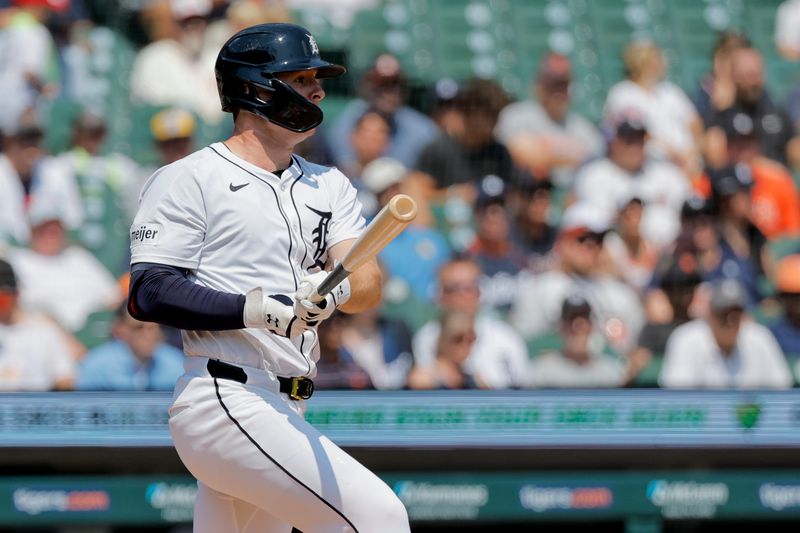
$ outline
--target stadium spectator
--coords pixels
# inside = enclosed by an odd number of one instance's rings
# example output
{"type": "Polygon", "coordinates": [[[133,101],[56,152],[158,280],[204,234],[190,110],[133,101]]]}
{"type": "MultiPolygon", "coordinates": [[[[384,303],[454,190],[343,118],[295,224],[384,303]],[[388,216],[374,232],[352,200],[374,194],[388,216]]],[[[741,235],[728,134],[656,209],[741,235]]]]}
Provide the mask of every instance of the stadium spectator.
{"type": "Polygon", "coordinates": [[[521,274],[527,265],[527,258],[525,254],[510,237],[510,221],[506,206],[507,187],[499,176],[490,175],[485,177],[479,182],[475,208],[476,237],[465,253],[479,265],[481,270],[480,287],[482,305],[495,310],[503,315],[507,314],[516,295],[521,274]]]}
{"type": "MultiPolygon", "coordinates": [[[[526,386],[528,358],[524,342],[508,324],[486,312],[481,312],[479,280],[481,275],[480,267],[471,259],[464,257],[455,257],[441,267],[438,277],[439,284],[437,302],[443,313],[458,311],[474,317],[474,328],[476,337],[463,368],[479,382],[490,388],[500,389],[526,386]]],[[[416,332],[412,340],[412,346],[416,365],[420,370],[431,369],[436,359],[437,345],[441,330],[441,321],[435,320],[427,323],[416,332]]]]}
{"type": "MultiPolygon", "coordinates": [[[[800,351],[800,254],[790,254],[781,259],[776,266],[775,275],[775,286],[778,292],[778,299],[782,305],[783,315],[775,324],[771,325],[770,329],[784,353],[794,364],[795,372],[799,371],[800,351]]],[[[796,374],[800,379],[800,375],[796,374]]]]}
{"type": "Polygon", "coordinates": [[[708,171],[711,180],[713,204],[716,208],[716,212],[721,251],[720,268],[712,273],[716,277],[728,277],[735,278],[744,285],[748,292],[748,307],[761,300],[759,280],[764,274],[767,261],[766,239],[761,231],[753,224],[754,212],[754,204],[752,200],[753,178],[745,164],[724,167],[718,170],[708,171]]]}
{"type": "Polygon", "coordinates": [[[80,193],[74,178],[63,165],[56,163],[53,158],[47,156],[42,146],[44,133],[42,125],[36,112],[29,109],[4,128],[0,158],[0,209],[0,242],[22,244],[27,243],[30,237],[30,227],[27,220],[27,211],[41,208],[47,208],[48,204],[59,205],[62,210],[64,221],[68,229],[76,229],[82,221],[83,213],[80,198],[80,193]]]}
{"type": "Polygon", "coordinates": [[[70,150],[60,154],[57,158],[76,179],[82,200],[84,216],[83,222],[78,231],[78,238],[81,244],[99,259],[116,277],[129,270],[129,229],[138,201],[139,191],[145,177],[144,172],[133,160],[118,152],[107,154],[101,153],[107,134],[107,122],[103,116],[91,110],[84,110],[73,120],[70,150]]]}
{"type": "Polygon", "coordinates": [[[570,187],[575,169],[585,161],[602,153],[604,143],[599,131],[592,123],[575,111],[570,109],[572,103],[571,92],[572,76],[570,59],[560,54],[550,53],[541,58],[535,77],[531,98],[510,104],[500,112],[496,132],[498,139],[506,145],[518,166],[527,170],[534,176],[549,176],[560,187],[570,187]]]}
{"type": "Polygon", "coordinates": [[[444,133],[423,149],[416,164],[416,168],[429,178],[429,185],[433,190],[441,192],[454,187],[467,199],[474,200],[474,187],[485,175],[497,175],[507,182],[517,179],[519,174],[506,147],[498,142],[493,135],[499,112],[509,103],[509,97],[495,81],[474,79],[466,83],[456,98],[456,105],[464,121],[464,128],[459,134],[452,136],[444,133]]]}
{"type": "Polygon", "coordinates": [[[766,87],[763,56],[756,48],[748,47],[735,50],[732,57],[732,78],[735,85],[735,99],[730,107],[714,112],[706,125],[708,129],[706,147],[706,157],[710,165],[715,166],[724,159],[725,149],[725,133],[734,121],[736,116],[745,116],[749,118],[753,133],[760,143],[761,153],[766,157],[794,168],[800,164],[800,138],[796,137],[793,124],[786,113],[771,99],[766,87]]]}
{"type": "Polygon", "coordinates": [[[375,388],[382,390],[400,389],[406,386],[408,374],[413,364],[413,358],[411,346],[411,331],[402,321],[390,319],[380,316],[378,307],[358,314],[349,315],[342,332],[342,346],[359,366],[365,370],[375,388]]]}
{"type": "Polygon", "coordinates": [[[623,384],[626,371],[624,362],[619,358],[604,352],[604,338],[595,330],[591,307],[588,301],[579,294],[573,294],[565,299],[561,308],[559,327],[559,338],[561,346],[558,350],[547,350],[535,356],[530,365],[530,374],[531,386],[537,388],[587,388],[616,387],[623,384]]]}
{"type": "MultiPolygon", "coordinates": [[[[418,300],[427,304],[431,303],[435,295],[436,276],[439,269],[449,258],[451,254],[450,247],[445,236],[435,228],[420,224],[416,220],[387,245],[379,255],[379,259],[385,270],[387,276],[395,285],[399,282],[418,300]]],[[[361,176],[361,182],[366,189],[375,195],[377,205],[375,211],[381,209],[398,193],[405,192],[404,188],[408,171],[399,161],[389,158],[380,158],[367,165],[361,176]]]]}
{"type": "Polygon", "coordinates": [[[793,379],[780,347],[768,329],[747,317],[744,312],[747,296],[743,287],[734,279],[727,279],[715,284],[711,294],[708,317],[691,321],[675,329],[668,339],[664,361],[659,380],[660,386],[668,388],[734,388],[741,389],[764,388],[787,388],[792,386],[793,379]]]}
{"type": "Polygon", "coordinates": [[[355,362],[343,343],[343,333],[351,317],[339,312],[335,312],[329,319],[321,323],[318,329],[319,343],[319,359],[317,363],[317,369],[319,373],[314,380],[314,389],[325,390],[334,390],[339,389],[352,390],[369,389],[373,388],[369,375],[365,369],[355,362]]]}
{"type": "Polygon", "coordinates": [[[800,1],[796,0],[784,0],[777,8],[775,16],[775,31],[774,36],[776,48],[785,59],[792,61],[796,61],[800,60],[800,34],[798,34],[798,28],[800,28],[800,1]]]}
{"type": "Polygon", "coordinates": [[[151,322],[140,322],[130,316],[125,305],[121,305],[116,312],[112,327],[113,339],[90,350],[79,365],[76,389],[100,391],[136,391],[151,390],[172,391],[179,376],[183,374],[183,352],[163,342],[163,337],[159,325],[151,322]]]}
{"type": "Polygon", "coordinates": [[[364,114],[357,119],[351,134],[351,141],[355,155],[355,157],[350,166],[342,169],[352,179],[358,179],[367,165],[385,154],[390,145],[392,133],[394,126],[392,117],[376,109],[367,109],[364,114]]]}
{"type": "Polygon", "coordinates": [[[52,84],[57,81],[57,67],[54,61],[55,53],[55,46],[52,35],[43,23],[51,13],[69,8],[69,0],[13,0],[10,8],[0,5],[0,56],[2,63],[0,70],[0,94],[4,95],[0,102],[0,130],[4,128],[27,108],[39,108],[40,97],[48,92],[52,93],[57,88],[52,84]]]}
{"type": "Polygon", "coordinates": [[[642,235],[641,230],[643,215],[645,208],[642,199],[635,195],[620,200],[613,230],[606,235],[604,245],[613,264],[618,277],[641,294],[650,281],[658,257],[657,248],[642,235]]]}
{"type": "Polygon", "coordinates": [[[644,238],[658,247],[668,244],[677,236],[679,229],[679,214],[682,204],[691,194],[691,183],[685,174],[675,164],[649,157],[645,147],[649,130],[641,115],[632,110],[614,117],[607,117],[606,130],[608,149],[607,156],[589,163],[580,169],[575,177],[574,196],[577,202],[590,204],[605,211],[607,217],[614,217],[622,203],[633,196],[638,196],[644,203],[644,208],[641,231],[644,238]]]}
{"type": "Polygon", "coordinates": [[[20,307],[17,280],[12,266],[0,258],[0,391],[34,391],[69,390],[73,386],[75,371],[75,363],[69,346],[62,331],[54,324],[40,315],[28,312],[20,307]]]}
{"type": "Polygon", "coordinates": [[[28,216],[31,227],[30,248],[11,248],[9,258],[17,274],[21,287],[22,303],[26,308],[44,313],[53,318],[68,331],[76,332],[84,326],[89,315],[97,311],[114,308],[121,298],[116,279],[94,256],[82,247],[68,243],[61,205],[41,205],[30,211],[28,216]]]}
{"type": "Polygon", "coordinates": [[[337,167],[348,168],[355,162],[356,158],[351,135],[359,118],[370,108],[376,109],[392,119],[394,125],[389,146],[385,155],[396,159],[408,167],[414,165],[421,150],[436,137],[438,131],[436,125],[425,115],[413,109],[406,104],[408,87],[406,76],[395,57],[388,54],[381,54],[359,82],[359,98],[349,103],[343,110],[325,134],[337,167]]]}
{"type": "MultiPolygon", "coordinates": [[[[194,138],[196,127],[196,121],[194,115],[188,111],[177,107],[161,110],[150,119],[150,130],[153,137],[160,164],[165,165],[170,164],[190,154],[195,150],[194,143],[194,138]]],[[[137,205],[138,203],[138,190],[137,192],[137,205]]]]}
{"type": "Polygon", "coordinates": [[[751,196],[753,205],[752,216],[753,221],[768,238],[772,239],[800,234],[800,194],[789,170],[778,162],[763,156],[756,129],[751,117],[743,112],[738,114],[723,116],[720,125],[724,130],[726,139],[727,164],[746,167],[752,176],[753,184],[751,196]]]}
{"type": "Polygon", "coordinates": [[[513,221],[511,228],[511,238],[528,257],[528,267],[534,271],[540,270],[544,264],[544,260],[550,253],[555,243],[558,229],[551,223],[553,187],[552,181],[548,178],[536,178],[522,181],[513,185],[511,190],[513,221]]]}
{"type": "Polygon", "coordinates": [[[174,23],[174,36],[156,40],[139,51],[134,61],[130,79],[132,101],[140,103],[159,106],[186,106],[209,123],[219,123],[224,116],[221,110],[214,73],[214,67],[219,43],[211,42],[207,35],[208,18],[212,8],[212,0],[169,0],[170,14],[174,23]]]}
{"type": "Polygon", "coordinates": [[[713,49],[711,71],[701,78],[694,100],[694,104],[705,125],[708,125],[714,114],[731,106],[735,102],[736,88],[732,74],[732,61],[734,50],[751,46],[750,42],[743,34],[733,31],[726,31],[719,35],[713,49]]]}
{"type": "Polygon", "coordinates": [[[617,351],[627,350],[634,342],[643,323],[641,304],[635,291],[609,274],[608,261],[604,253],[603,240],[609,228],[609,221],[605,212],[587,204],[573,204],[564,212],[559,233],[554,249],[555,263],[551,270],[528,276],[522,280],[510,316],[511,323],[524,338],[529,341],[558,328],[562,303],[571,294],[580,293],[589,301],[597,319],[597,325],[604,334],[610,346],[617,351]]]}
{"type": "MultiPolygon", "coordinates": [[[[658,286],[650,286],[650,293],[656,293],[663,299],[666,309],[660,317],[657,313],[655,321],[648,312],[648,320],[640,333],[634,349],[629,352],[629,378],[634,384],[655,386],[658,372],[662,364],[668,338],[677,327],[689,322],[696,311],[695,294],[702,281],[696,256],[682,249],[677,256],[667,252],[658,266],[655,276],[658,286]],[[647,368],[653,368],[656,372],[646,376],[647,368]]],[[[652,299],[652,294],[647,295],[652,299]]]]}
{"type": "Polygon", "coordinates": [[[409,376],[409,386],[413,389],[480,389],[491,388],[481,378],[479,369],[470,368],[467,363],[473,352],[477,337],[475,318],[473,314],[458,310],[447,310],[442,315],[439,321],[439,335],[436,341],[435,358],[431,366],[415,366],[409,376]]]}
{"type": "Polygon", "coordinates": [[[655,45],[649,42],[633,42],[625,48],[623,58],[627,79],[616,84],[609,90],[603,114],[606,120],[615,120],[618,116],[635,111],[642,117],[650,136],[648,147],[656,156],[670,160],[690,176],[700,170],[700,148],[702,135],[702,122],[694,106],[681,88],[665,80],[667,65],[662,51],[655,45]]]}

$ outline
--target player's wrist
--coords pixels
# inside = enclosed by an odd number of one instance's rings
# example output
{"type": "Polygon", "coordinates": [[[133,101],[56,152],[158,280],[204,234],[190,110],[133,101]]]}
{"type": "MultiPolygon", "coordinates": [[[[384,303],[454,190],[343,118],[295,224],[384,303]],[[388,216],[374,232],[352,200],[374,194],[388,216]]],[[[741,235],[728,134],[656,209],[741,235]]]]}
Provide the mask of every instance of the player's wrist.
{"type": "Polygon", "coordinates": [[[245,303],[243,311],[243,321],[246,328],[263,328],[265,323],[263,313],[263,292],[262,288],[258,287],[247,292],[245,296],[245,303]]]}
{"type": "Polygon", "coordinates": [[[350,300],[351,296],[351,285],[349,279],[345,278],[341,283],[332,289],[330,293],[333,299],[333,302],[336,308],[339,308],[350,300]]]}

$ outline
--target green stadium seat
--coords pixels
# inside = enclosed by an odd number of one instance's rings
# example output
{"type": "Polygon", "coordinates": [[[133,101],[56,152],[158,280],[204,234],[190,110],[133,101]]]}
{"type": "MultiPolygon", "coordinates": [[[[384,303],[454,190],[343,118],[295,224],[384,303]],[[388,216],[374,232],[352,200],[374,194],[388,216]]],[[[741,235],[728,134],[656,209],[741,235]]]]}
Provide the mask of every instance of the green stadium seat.
{"type": "Polygon", "coordinates": [[[83,328],[75,333],[75,337],[85,346],[89,349],[91,349],[111,339],[111,333],[115,312],[114,310],[102,310],[90,314],[83,328]]]}
{"type": "Polygon", "coordinates": [[[639,388],[649,388],[658,387],[658,378],[663,364],[664,358],[663,354],[653,354],[647,366],[636,376],[631,384],[631,386],[639,388]]]}

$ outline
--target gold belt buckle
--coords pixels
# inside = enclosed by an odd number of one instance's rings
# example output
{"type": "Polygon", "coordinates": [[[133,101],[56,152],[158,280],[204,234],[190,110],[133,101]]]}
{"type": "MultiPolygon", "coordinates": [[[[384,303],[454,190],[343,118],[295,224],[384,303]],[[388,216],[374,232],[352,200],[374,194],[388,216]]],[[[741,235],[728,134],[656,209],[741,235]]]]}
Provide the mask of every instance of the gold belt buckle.
{"type": "Polygon", "coordinates": [[[304,377],[293,377],[291,380],[291,387],[289,395],[292,400],[307,400],[312,396],[314,388],[313,387],[313,381],[304,377]]]}

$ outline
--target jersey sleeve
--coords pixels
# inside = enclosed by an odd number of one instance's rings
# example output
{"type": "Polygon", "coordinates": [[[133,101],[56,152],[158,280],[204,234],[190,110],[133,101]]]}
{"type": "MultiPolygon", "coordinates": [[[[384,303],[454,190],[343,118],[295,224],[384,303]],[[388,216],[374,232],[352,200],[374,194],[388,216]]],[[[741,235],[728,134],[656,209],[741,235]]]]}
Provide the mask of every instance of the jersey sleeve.
{"type": "Polygon", "coordinates": [[[158,170],[143,187],[138,211],[130,230],[131,252],[131,264],[143,262],[164,264],[189,269],[196,269],[199,263],[206,232],[206,214],[202,190],[187,161],[181,161],[158,170]]]}
{"type": "Polygon", "coordinates": [[[365,220],[362,214],[362,206],[357,197],[357,191],[350,182],[341,172],[335,171],[336,177],[333,181],[332,198],[332,209],[333,213],[328,238],[328,248],[345,240],[356,238],[361,234],[365,227],[365,220]]]}

